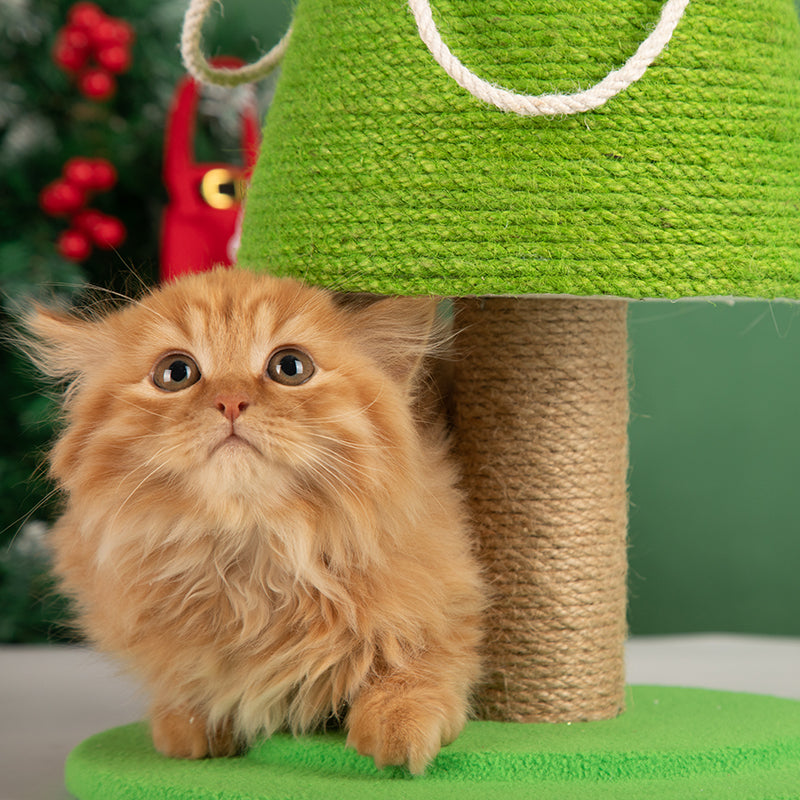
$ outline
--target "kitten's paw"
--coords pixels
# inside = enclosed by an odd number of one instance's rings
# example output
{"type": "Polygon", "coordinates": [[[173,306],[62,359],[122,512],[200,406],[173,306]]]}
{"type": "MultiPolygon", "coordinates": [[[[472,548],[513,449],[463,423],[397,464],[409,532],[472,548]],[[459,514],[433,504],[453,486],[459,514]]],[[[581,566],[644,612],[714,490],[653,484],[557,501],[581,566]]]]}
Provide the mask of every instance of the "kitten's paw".
{"type": "Polygon", "coordinates": [[[462,711],[451,714],[451,720],[439,708],[408,698],[390,698],[376,692],[372,697],[359,698],[353,703],[348,716],[348,734],[347,745],[355,748],[361,755],[372,756],[378,769],[391,765],[405,765],[413,775],[422,775],[443,745],[449,744],[458,736],[465,722],[465,715],[462,711]]]}
{"type": "Polygon", "coordinates": [[[151,733],[154,746],[157,751],[168,757],[190,759],[199,759],[207,757],[225,757],[237,754],[239,748],[228,722],[210,730],[206,719],[203,715],[180,709],[170,709],[154,712],[151,721],[151,733]]]}

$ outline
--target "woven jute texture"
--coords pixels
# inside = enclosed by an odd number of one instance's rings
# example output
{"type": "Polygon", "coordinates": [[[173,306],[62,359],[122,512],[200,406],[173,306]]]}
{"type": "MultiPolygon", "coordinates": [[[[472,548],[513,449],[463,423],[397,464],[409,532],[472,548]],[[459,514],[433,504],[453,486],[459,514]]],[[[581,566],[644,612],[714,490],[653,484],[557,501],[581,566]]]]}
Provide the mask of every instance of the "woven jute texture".
{"type": "MultiPolygon", "coordinates": [[[[800,26],[793,0],[692,0],[669,44],[640,80],[595,111],[567,117],[534,118],[505,113],[472,97],[445,74],[422,42],[404,0],[298,0],[294,26],[247,203],[240,260],[245,265],[303,277],[331,287],[384,293],[460,295],[551,294],[663,297],[733,295],[759,297],[800,297],[800,26]]],[[[633,54],[659,18],[662,0],[430,0],[443,41],[479,77],[520,93],[571,92],[594,85],[633,54]]]]}
{"type": "Polygon", "coordinates": [[[623,708],[626,591],[627,463],[628,400],[626,342],[626,302],[617,300],[542,298],[459,299],[457,303],[458,351],[455,380],[456,445],[480,542],[480,554],[493,594],[485,642],[486,680],[477,701],[484,719],[527,721],[572,721],[615,717],[623,708]]]}

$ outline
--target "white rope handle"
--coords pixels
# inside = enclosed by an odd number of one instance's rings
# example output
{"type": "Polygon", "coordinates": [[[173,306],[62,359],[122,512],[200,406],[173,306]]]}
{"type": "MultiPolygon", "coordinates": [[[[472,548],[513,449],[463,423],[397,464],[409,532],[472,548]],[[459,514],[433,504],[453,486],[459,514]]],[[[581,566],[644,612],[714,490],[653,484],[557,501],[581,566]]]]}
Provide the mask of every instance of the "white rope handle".
{"type": "Polygon", "coordinates": [[[231,87],[259,80],[265,77],[276,67],[283,57],[288,45],[291,33],[291,28],[272,49],[255,62],[238,68],[229,68],[213,67],[202,52],[202,27],[207,17],[212,4],[220,0],[190,0],[189,6],[185,14],[181,38],[181,55],[187,71],[199,82],[231,87]]]}
{"type": "Polygon", "coordinates": [[[438,63],[455,82],[474,96],[503,110],[526,116],[570,114],[588,111],[597,108],[638,80],[668,43],[690,0],[668,0],[663,7],[661,16],[655,28],[639,47],[635,54],[620,68],[612,71],[601,81],[589,89],[573,94],[522,95],[498,87],[478,77],[458,60],[443,41],[434,22],[428,0],[407,0],[416,21],[420,37],[438,63]]]}
{"type": "MultiPolygon", "coordinates": [[[[690,0],[667,0],[658,23],[634,54],[621,68],[612,71],[601,81],[589,89],[573,94],[522,95],[496,86],[480,78],[472,72],[454,55],[443,41],[435,24],[428,0],[408,0],[421,38],[437,62],[454,81],[477,98],[502,110],[525,116],[571,114],[594,110],[638,80],[667,45],[690,0]]],[[[234,86],[262,79],[274,69],[284,56],[291,36],[291,28],[271,50],[254,63],[238,68],[212,67],[201,50],[202,27],[212,4],[220,0],[191,0],[184,19],[181,41],[181,54],[187,70],[197,81],[225,86],[234,86]]]]}

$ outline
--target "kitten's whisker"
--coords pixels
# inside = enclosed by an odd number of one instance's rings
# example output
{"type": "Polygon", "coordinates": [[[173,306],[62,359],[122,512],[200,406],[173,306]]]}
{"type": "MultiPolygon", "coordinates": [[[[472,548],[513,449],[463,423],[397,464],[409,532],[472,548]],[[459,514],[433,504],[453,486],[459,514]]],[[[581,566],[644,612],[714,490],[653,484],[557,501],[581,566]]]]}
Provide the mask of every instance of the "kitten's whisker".
{"type": "MultiPolygon", "coordinates": [[[[337,449],[333,449],[321,442],[304,442],[304,447],[316,455],[320,456],[321,460],[330,459],[342,465],[350,468],[359,475],[368,476],[370,473],[362,462],[356,460],[348,455],[345,448],[345,453],[337,449]]],[[[374,448],[364,447],[362,451],[367,452],[374,448]]],[[[340,441],[332,438],[330,440],[340,444],[340,441]]]]}
{"type": "Polygon", "coordinates": [[[32,478],[41,478],[43,479],[47,477],[46,472],[49,466],[46,460],[42,460],[35,468],[31,475],[32,478]]]}
{"type": "Polygon", "coordinates": [[[337,415],[319,416],[315,416],[315,422],[322,423],[336,422],[344,420],[350,420],[364,413],[374,406],[379,400],[383,393],[383,386],[371,402],[367,404],[342,413],[337,415]]]}
{"type": "Polygon", "coordinates": [[[110,288],[96,285],[90,285],[85,287],[84,293],[88,295],[91,293],[97,295],[96,299],[89,299],[89,301],[84,303],[84,307],[90,310],[94,310],[98,309],[102,312],[108,310],[103,307],[103,303],[109,304],[108,299],[109,297],[121,300],[128,305],[135,306],[146,311],[163,322],[170,323],[170,320],[164,315],[147,305],[144,301],[148,296],[151,290],[142,283],[144,291],[141,297],[134,297],[110,288]],[[101,300],[100,295],[107,296],[101,300]]]}
{"type": "Polygon", "coordinates": [[[347,460],[337,458],[334,454],[324,450],[313,450],[309,449],[309,454],[317,457],[315,463],[326,470],[328,474],[335,477],[341,482],[346,484],[348,480],[354,477],[368,480],[370,477],[370,472],[359,465],[347,460]],[[324,463],[325,458],[332,463],[324,463]]]}
{"type": "Polygon", "coordinates": [[[370,480],[372,476],[369,470],[345,460],[336,465],[337,456],[326,449],[317,447],[307,442],[302,442],[303,456],[312,456],[313,462],[304,457],[303,465],[309,476],[316,479],[326,486],[336,495],[347,494],[365,513],[369,511],[358,488],[352,485],[352,478],[356,477],[365,480],[370,480]]]}
{"type": "Polygon", "coordinates": [[[374,446],[368,443],[361,443],[355,442],[349,439],[338,437],[334,435],[327,435],[317,431],[313,434],[315,439],[319,439],[336,443],[346,450],[362,450],[366,452],[371,452],[374,448],[374,446]]]}
{"type": "Polygon", "coordinates": [[[143,412],[166,420],[173,423],[175,421],[170,417],[152,410],[140,405],[117,394],[110,395],[116,400],[126,404],[143,412]]]}
{"type": "Polygon", "coordinates": [[[49,491],[28,511],[16,520],[0,531],[0,533],[5,533],[9,530],[16,527],[17,529],[8,544],[7,550],[10,550],[21,533],[24,526],[30,521],[34,514],[55,496],[60,493],[60,488],[56,487],[49,491]]]}
{"type": "Polygon", "coordinates": [[[287,445],[295,452],[302,452],[314,457],[316,463],[330,459],[345,467],[349,468],[350,474],[366,477],[370,477],[370,472],[365,465],[347,455],[347,449],[360,450],[368,453],[375,448],[368,445],[351,444],[345,440],[317,432],[312,433],[314,438],[310,441],[304,437],[298,437],[293,440],[287,439],[285,430],[283,434],[287,445]],[[324,441],[329,441],[340,447],[335,449],[325,444],[324,441]]]}
{"type": "Polygon", "coordinates": [[[325,486],[336,496],[340,497],[344,494],[348,495],[363,511],[368,512],[368,510],[363,499],[357,491],[346,482],[341,481],[341,476],[333,470],[326,464],[316,463],[305,464],[308,476],[325,486]]]}
{"type": "Polygon", "coordinates": [[[131,444],[141,442],[146,442],[150,440],[156,440],[164,438],[164,433],[159,431],[152,431],[149,432],[126,436],[125,441],[131,444]]]}
{"type": "Polygon", "coordinates": [[[147,468],[155,459],[160,457],[168,452],[174,450],[177,445],[170,446],[161,448],[157,451],[146,461],[137,465],[120,479],[117,485],[117,491],[121,488],[124,482],[127,480],[139,470],[147,468]]]}
{"type": "MultiPolygon", "coordinates": [[[[124,482],[131,478],[136,472],[149,466],[155,459],[160,458],[169,453],[179,448],[181,444],[178,444],[162,448],[155,453],[144,463],[136,466],[123,477],[117,485],[117,489],[121,488],[124,482]]],[[[109,526],[112,527],[121,511],[143,485],[154,475],[164,468],[166,464],[160,463],[155,466],[128,494],[124,501],[118,506],[115,514],[109,526]]]]}

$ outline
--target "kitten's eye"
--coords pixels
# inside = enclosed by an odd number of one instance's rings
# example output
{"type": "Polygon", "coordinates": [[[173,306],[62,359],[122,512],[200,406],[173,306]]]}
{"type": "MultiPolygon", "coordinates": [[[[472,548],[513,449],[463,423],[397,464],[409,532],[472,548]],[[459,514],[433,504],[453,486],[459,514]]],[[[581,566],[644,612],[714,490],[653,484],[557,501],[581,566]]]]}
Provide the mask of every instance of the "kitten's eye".
{"type": "Polygon", "coordinates": [[[187,388],[200,380],[201,374],[198,366],[192,357],[185,354],[177,354],[173,353],[162,358],[156,365],[153,371],[152,380],[157,387],[165,391],[174,392],[187,388]]]}
{"type": "Polygon", "coordinates": [[[295,348],[282,348],[273,353],[267,364],[267,374],[272,380],[284,385],[295,386],[305,383],[311,378],[315,370],[314,362],[309,355],[303,351],[295,348]]]}

